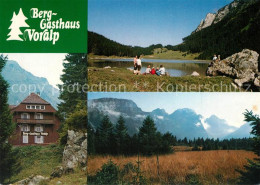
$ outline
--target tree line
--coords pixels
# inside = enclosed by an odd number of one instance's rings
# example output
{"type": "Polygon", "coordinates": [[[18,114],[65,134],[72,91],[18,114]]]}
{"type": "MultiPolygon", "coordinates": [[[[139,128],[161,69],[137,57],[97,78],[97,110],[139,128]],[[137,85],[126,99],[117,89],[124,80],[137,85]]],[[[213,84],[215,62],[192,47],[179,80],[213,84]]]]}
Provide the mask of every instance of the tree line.
{"type": "Polygon", "coordinates": [[[124,45],[109,39],[99,34],[89,31],[88,32],[88,53],[91,53],[96,55],[113,56],[113,55],[118,56],[130,57],[144,55],[149,55],[153,54],[153,50],[157,48],[163,48],[163,44],[154,44],[147,47],[133,46],[124,45]]]}
{"type": "Polygon", "coordinates": [[[225,140],[214,139],[194,138],[193,140],[185,138],[183,139],[177,139],[175,136],[168,132],[163,134],[158,131],[155,124],[153,119],[149,116],[143,121],[143,125],[139,128],[139,132],[131,136],[128,133],[124,118],[120,116],[116,124],[112,123],[107,115],[105,115],[102,120],[100,126],[95,130],[88,123],[88,153],[93,154],[101,154],[124,155],[135,155],[140,153],[144,155],[165,154],[173,152],[173,146],[183,146],[192,147],[192,151],[207,150],[252,150],[252,146],[253,140],[249,138],[235,139],[223,139],[225,140]]]}

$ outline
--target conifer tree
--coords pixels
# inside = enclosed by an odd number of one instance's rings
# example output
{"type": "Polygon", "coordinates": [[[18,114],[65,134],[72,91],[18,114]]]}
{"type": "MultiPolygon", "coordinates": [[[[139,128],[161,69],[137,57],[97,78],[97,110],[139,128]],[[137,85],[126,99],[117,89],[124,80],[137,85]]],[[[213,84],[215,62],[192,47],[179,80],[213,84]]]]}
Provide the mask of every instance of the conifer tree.
{"type": "MultiPolygon", "coordinates": [[[[83,88],[87,85],[87,67],[86,54],[82,54],[76,53],[78,54],[67,54],[63,64],[64,68],[63,70],[64,74],[61,75],[61,80],[64,84],[58,86],[60,90],[60,94],[59,99],[62,100],[58,107],[58,113],[57,113],[60,118],[62,122],[61,127],[59,132],[61,137],[60,142],[62,145],[66,144],[67,139],[67,131],[69,127],[65,119],[72,115],[70,114],[73,112],[79,116],[80,115],[74,111],[76,110],[80,111],[78,106],[82,107],[82,113],[87,113],[86,109],[87,101],[87,90],[83,88]]],[[[87,121],[82,122],[76,124],[85,124],[87,128],[87,121]]],[[[81,114],[79,117],[86,118],[88,114],[84,115],[81,114]]],[[[72,123],[69,129],[74,129],[72,123]]],[[[76,130],[77,126],[75,125],[76,130]]]]}
{"type": "Polygon", "coordinates": [[[140,146],[139,148],[141,153],[145,154],[146,155],[151,155],[157,152],[160,144],[159,141],[157,130],[153,119],[149,116],[147,116],[143,123],[143,124],[139,131],[139,140],[140,146]]]}
{"type": "Polygon", "coordinates": [[[254,135],[253,151],[257,154],[258,158],[257,157],[254,161],[252,160],[248,160],[248,164],[244,166],[246,170],[247,171],[238,171],[240,172],[242,176],[240,178],[242,184],[260,184],[260,140],[260,119],[259,115],[254,115],[252,111],[245,110],[247,111],[244,113],[245,117],[245,121],[250,122],[250,124],[252,127],[252,129],[251,134],[254,135]]]}
{"type": "Polygon", "coordinates": [[[14,128],[14,124],[12,120],[12,115],[11,115],[7,101],[8,101],[8,84],[4,79],[1,74],[2,70],[5,65],[7,58],[2,55],[0,57],[0,184],[1,184],[12,175],[12,165],[14,162],[14,158],[12,154],[12,148],[10,144],[8,143],[8,139],[13,132],[14,128]]]}
{"type": "Polygon", "coordinates": [[[114,146],[113,148],[114,141],[113,128],[114,130],[113,125],[110,120],[108,116],[106,114],[103,119],[101,124],[98,129],[97,140],[97,151],[100,153],[106,153],[110,154],[114,152],[115,150],[114,146]]]}
{"type": "Polygon", "coordinates": [[[89,154],[94,154],[96,153],[95,146],[95,132],[93,128],[89,122],[88,121],[87,128],[87,139],[88,145],[87,144],[88,151],[87,149],[88,153],[89,154]]]}
{"type": "Polygon", "coordinates": [[[127,145],[127,138],[129,137],[128,134],[127,129],[125,125],[125,121],[123,117],[121,116],[120,116],[117,123],[115,127],[115,140],[116,144],[117,154],[121,154],[125,153],[127,145]]]}
{"type": "Polygon", "coordinates": [[[62,116],[66,117],[66,115],[74,110],[79,102],[82,102],[86,104],[87,100],[86,90],[87,78],[87,61],[86,54],[82,54],[76,53],[78,54],[67,54],[64,61],[65,61],[63,64],[64,68],[63,70],[64,74],[60,76],[63,83],[63,84],[58,86],[61,92],[59,98],[63,101],[58,105],[59,111],[59,113],[63,115],[62,116]]]}

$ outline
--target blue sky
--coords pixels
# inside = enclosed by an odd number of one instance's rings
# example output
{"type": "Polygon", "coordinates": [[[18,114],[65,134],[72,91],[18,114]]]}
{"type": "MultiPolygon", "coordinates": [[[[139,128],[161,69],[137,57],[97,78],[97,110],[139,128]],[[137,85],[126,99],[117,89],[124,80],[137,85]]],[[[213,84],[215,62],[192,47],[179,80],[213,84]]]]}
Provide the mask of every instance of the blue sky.
{"type": "Polygon", "coordinates": [[[184,93],[148,93],[150,92],[142,93],[102,93],[94,92],[92,93],[88,93],[88,99],[96,99],[106,97],[108,97],[133,100],[143,111],[147,111],[149,112],[157,108],[165,109],[167,113],[171,113],[178,109],[183,108],[188,108],[193,109],[196,113],[200,114],[205,118],[207,118],[214,114],[215,115],[222,119],[225,119],[231,125],[239,127],[244,123],[244,118],[243,114],[246,109],[253,110],[255,114],[260,114],[260,107],[258,107],[260,104],[260,93],[195,93],[190,93],[192,92],[184,93]]]}
{"type": "Polygon", "coordinates": [[[232,2],[232,0],[88,0],[88,29],[103,35],[118,42],[129,45],[148,46],[152,44],[162,43],[164,45],[170,44],[173,45],[178,44],[182,42],[182,38],[187,36],[196,29],[202,19],[204,19],[207,13],[213,13],[222,7],[232,2]]]}

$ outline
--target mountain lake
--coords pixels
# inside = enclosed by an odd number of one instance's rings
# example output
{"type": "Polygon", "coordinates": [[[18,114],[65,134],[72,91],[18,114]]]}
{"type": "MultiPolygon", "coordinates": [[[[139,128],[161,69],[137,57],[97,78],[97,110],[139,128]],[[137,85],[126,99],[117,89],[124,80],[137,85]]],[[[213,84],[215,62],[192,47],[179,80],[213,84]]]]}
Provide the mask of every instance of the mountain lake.
{"type": "MultiPolygon", "coordinates": [[[[141,72],[144,73],[147,66],[151,64],[151,67],[160,67],[160,65],[163,65],[166,69],[170,76],[177,77],[183,76],[190,75],[195,71],[199,73],[201,76],[205,76],[207,68],[210,62],[211,61],[200,60],[202,61],[196,60],[182,60],[150,59],[142,59],[142,67],[141,72]]],[[[121,68],[129,68],[133,69],[133,59],[129,58],[130,59],[97,59],[93,60],[93,59],[88,60],[88,66],[90,67],[94,67],[103,68],[107,66],[121,68]]]]}

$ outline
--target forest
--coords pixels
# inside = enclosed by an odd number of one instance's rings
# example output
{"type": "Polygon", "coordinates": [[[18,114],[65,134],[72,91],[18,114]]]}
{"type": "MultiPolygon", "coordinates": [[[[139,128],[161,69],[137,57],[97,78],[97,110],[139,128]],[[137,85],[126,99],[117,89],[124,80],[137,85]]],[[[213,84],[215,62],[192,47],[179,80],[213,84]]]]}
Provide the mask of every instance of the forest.
{"type": "Polygon", "coordinates": [[[180,139],[168,132],[163,134],[158,132],[153,119],[148,116],[143,122],[143,124],[139,130],[139,133],[135,134],[131,137],[128,133],[125,123],[124,119],[121,115],[115,125],[110,121],[109,117],[105,115],[102,120],[100,126],[95,130],[88,124],[88,152],[91,154],[100,154],[123,155],[135,155],[139,153],[143,155],[165,154],[174,152],[173,146],[183,146],[192,147],[193,152],[194,151],[221,150],[252,150],[253,140],[249,138],[233,139],[226,139],[222,140],[209,138],[195,138],[191,140],[186,139],[188,138],[180,139]]]}
{"type": "Polygon", "coordinates": [[[163,47],[161,44],[151,45],[148,47],[130,46],[124,45],[109,39],[99,34],[89,31],[88,32],[88,53],[92,53],[96,55],[113,56],[118,56],[123,57],[121,56],[128,57],[132,57],[138,55],[148,55],[153,54],[153,50],[157,48],[161,48],[163,47]]]}

